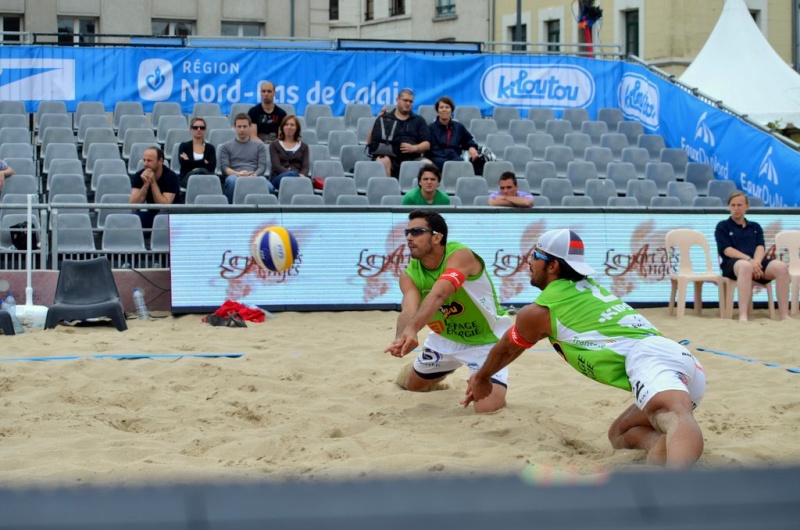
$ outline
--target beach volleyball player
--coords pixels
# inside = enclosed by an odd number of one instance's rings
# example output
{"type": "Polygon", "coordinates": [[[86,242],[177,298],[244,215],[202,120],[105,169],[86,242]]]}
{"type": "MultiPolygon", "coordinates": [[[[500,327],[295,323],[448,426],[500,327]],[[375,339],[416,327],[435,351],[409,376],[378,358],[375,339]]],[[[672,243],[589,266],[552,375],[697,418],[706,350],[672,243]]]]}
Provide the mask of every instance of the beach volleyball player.
{"type": "MultiPolygon", "coordinates": [[[[500,306],[492,283],[482,258],[463,244],[447,240],[448,228],[444,219],[438,212],[430,210],[410,211],[405,237],[412,259],[401,276],[402,306],[397,321],[396,340],[384,350],[396,357],[403,357],[418,347],[418,332],[426,325],[433,331],[425,340],[422,351],[412,364],[404,366],[396,383],[406,390],[419,392],[433,390],[448,375],[463,365],[467,365],[472,375],[482,366],[491,348],[511,326],[511,319],[500,306]]],[[[508,370],[504,368],[491,376],[492,394],[474,405],[475,412],[486,413],[497,411],[505,406],[508,370]]]]}

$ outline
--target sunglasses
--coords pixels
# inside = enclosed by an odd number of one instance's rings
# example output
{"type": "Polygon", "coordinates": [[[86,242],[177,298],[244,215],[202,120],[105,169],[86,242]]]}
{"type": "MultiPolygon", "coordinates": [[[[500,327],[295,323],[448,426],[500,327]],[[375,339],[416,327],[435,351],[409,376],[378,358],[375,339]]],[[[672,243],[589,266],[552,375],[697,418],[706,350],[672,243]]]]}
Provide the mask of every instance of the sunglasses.
{"type": "Polygon", "coordinates": [[[426,232],[430,232],[432,235],[438,233],[433,230],[429,228],[421,227],[414,227],[403,230],[406,237],[410,235],[414,237],[420,236],[426,233],[426,232]]]}
{"type": "Polygon", "coordinates": [[[206,126],[193,125],[192,128],[192,129],[197,130],[206,130],[206,126]]]}
{"type": "Polygon", "coordinates": [[[537,250],[533,250],[533,258],[534,260],[538,260],[545,261],[546,262],[551,260],[552,259],[537,250]]]}

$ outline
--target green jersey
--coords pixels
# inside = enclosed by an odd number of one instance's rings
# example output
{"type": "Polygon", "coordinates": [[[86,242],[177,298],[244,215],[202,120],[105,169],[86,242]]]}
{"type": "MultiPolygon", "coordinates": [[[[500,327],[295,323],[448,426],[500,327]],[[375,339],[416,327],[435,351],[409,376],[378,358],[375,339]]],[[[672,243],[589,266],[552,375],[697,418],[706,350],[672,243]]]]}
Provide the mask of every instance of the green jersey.
{"type": "Polygon", "coordinates": [[[429,204],[422,195],[420,187],[410,190],[403,198],[402,203],[404,205],[450,205],[451,203],[449,196],[445,193],[437,189],[434,193],[433,202],[429,204]]]}
{"type": "MultiPolygon", "coordinates": [[[[468,277],[461,288],[448,298],[427,324],[436,333],[457,343],[478,345],[495,343],[509,329],[511,322],[507,313],[501,308],[491,280],[486,270],[484,261],[473,252],[476,258],[480,261],[482,268],[479,274],[468,277]]],[[[471,250],[464,245],[456,242],[449,242],[446,246],[444,259],[435,270],[426,269],[418,259],[412,259],[405,271],[410,277],[420,292],[423,300],[430,292],[434,284],[445,270],[447,261],[452,254],[461,249],[471,250]]]]}
{"type": "Polygon", "coordinates": [[[601,383],[627,390],[631,390],[625,367],[625,357],[643,338],[662,335],[649,321],[624,302],[593,280],[588,278],[577,282],[561,279],[551,282],[534,302],[538,305],[546,307],[550,310],[551,324],[549,340],[558,353],[574,368],[584,375],[601,383]]]}

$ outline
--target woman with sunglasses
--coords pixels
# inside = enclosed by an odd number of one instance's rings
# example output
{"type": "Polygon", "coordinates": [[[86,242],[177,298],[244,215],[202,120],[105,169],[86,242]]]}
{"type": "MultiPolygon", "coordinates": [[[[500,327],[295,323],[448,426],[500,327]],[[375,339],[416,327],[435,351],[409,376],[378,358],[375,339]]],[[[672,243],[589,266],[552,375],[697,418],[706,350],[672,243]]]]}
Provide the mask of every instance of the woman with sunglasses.
{"type": "Polygon", "coordinates": [[[179,159],[180,167],[181,187],[185,188],[188,181],[188,177],[193,174],[214,174],[217,165],[215,148],[212,144],[205,142],[206,128],[206,121],[201,117],[196,117],[191,120],[190,129],[192,139],[186,142],[181,143],[179,147],[179,159]]]}
{"type": "Polygon", "coordinates": [[[277,141],[269,143],[269,151],[273,177],[271,181],[276,190],[279,189],[281,179],[288,177],[299,177],[308,178],[310,166],[310,150],[307,144],[301,141],[301,125],[295,115],[287,115],[280,124],[277,141]]]}

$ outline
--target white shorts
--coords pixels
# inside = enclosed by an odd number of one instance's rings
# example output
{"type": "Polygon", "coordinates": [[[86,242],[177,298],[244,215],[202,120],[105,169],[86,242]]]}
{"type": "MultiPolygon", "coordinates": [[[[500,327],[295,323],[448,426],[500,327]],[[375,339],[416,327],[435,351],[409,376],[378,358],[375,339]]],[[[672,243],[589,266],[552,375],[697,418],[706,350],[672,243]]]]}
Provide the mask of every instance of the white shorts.
{"type": "Polygon", "coordinates": [[[681,390],[688,393],[692,401],[693,409],[697,407],[704,396],[706,385],[706,379],[702,366],[685,347],[669,339],[657,335],[641,340],[626,357],[626,371],[631,384],[633,394],[638,407],[643,410],[650,399],[659,392],[670,390],[681,390]]]}
{"type": "MultiPolygon", "coordinates": [[[[493,344],[481,345],[473,345],[458,343],[445,338],[435,333],[431,333],[424,342],[422,352],[414,361],[414,370],[425,379],[436,379],[446,375],[465,364],[469,369],[469,377],[483,365],[493,344]]],[[[508,368],[506,367],[493,375],[492,381],[507,388],[508,368]]]]}

